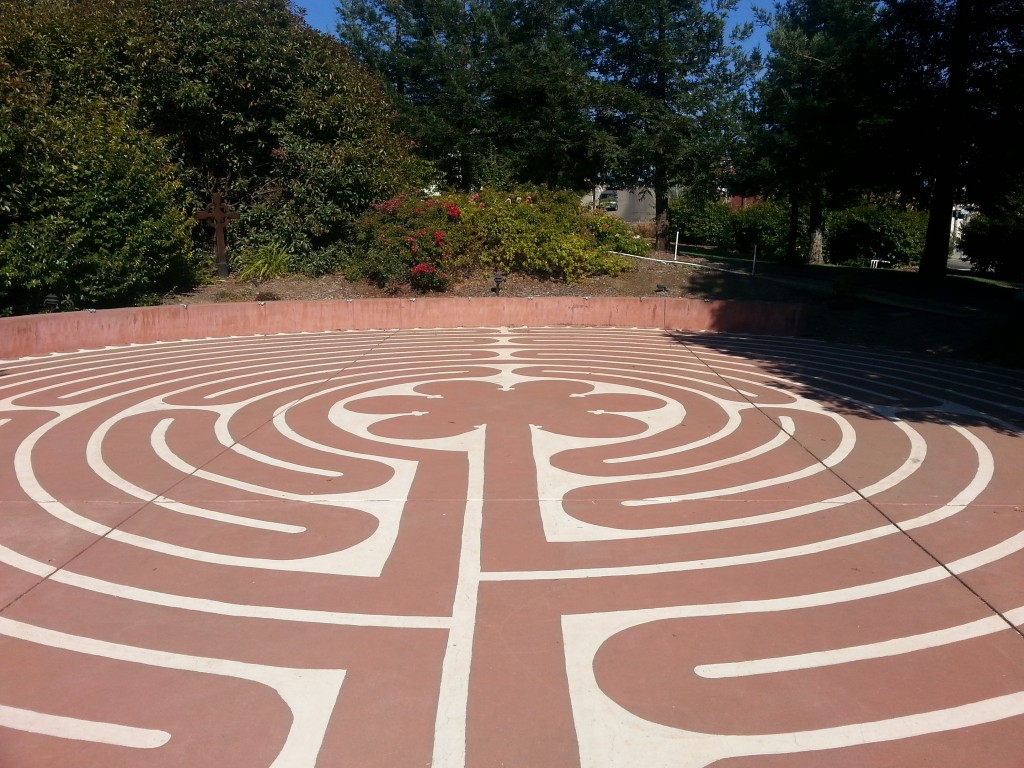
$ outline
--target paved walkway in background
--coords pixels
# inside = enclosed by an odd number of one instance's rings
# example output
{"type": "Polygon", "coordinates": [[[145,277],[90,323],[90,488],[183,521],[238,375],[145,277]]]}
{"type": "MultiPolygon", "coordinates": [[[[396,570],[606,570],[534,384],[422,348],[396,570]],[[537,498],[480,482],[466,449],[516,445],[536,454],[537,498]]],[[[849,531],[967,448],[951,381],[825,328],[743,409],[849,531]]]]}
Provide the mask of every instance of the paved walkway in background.
{"type": "Polygon", "coordinates": [[[6,766],[386,767],[673,768],[905,768],[916,766],[1019,768],[1024,762],[1024,439],[1024,389],[1014,375],[786,339],[622,329],[493,329],[318,333],[160,343],[0,363],[0,763],[6,766]]]}

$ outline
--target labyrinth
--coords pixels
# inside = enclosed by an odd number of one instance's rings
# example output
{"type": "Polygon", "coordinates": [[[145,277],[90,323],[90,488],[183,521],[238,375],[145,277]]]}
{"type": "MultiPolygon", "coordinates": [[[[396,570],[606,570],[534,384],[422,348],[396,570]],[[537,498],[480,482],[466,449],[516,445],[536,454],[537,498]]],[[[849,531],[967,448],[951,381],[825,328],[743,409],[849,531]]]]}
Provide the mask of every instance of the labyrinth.
{"type": "Polygon", "coordinates": [[[1024,385],[1011,373],[785,338],[618,328],[551,327],[317,332],[159,342],[0,361],[0,766],[72,766],[454,768],[818,768],[1022,768],[1024,759],[1024,385]]]}

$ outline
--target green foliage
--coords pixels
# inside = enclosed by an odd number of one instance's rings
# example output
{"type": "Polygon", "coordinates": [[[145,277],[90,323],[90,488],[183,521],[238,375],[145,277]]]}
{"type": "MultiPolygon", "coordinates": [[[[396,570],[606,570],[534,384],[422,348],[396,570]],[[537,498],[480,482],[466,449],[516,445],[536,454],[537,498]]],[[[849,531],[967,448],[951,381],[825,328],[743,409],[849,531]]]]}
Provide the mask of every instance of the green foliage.
{"type": "Polygon", "coordinates": [[[236,275],[239,279],[259,283],[286,275],[290,270],[290,262],[291,258],[286,249],[275,243],[270,243],[260,246],[244,246],[233,260],[236,275]]]}
{"type": "Polygon", "coordinates": [[[913,200],[929,209],[933,221],[919,271],[927,278],[943,278],[948,257],[950,212],[956,202],[977,204],[985,215],[992,215],[1024,180],[1024,146],[1019,138],[1024,130],[1024,114],[1020,108],[1024,76],[1024,5],[1018,0],[990,0],[983,2],[920,0],[891,0],[882,6],[887,59],[886,78],[880,91],[895,94],[889,140],[876,148],[879,163],[889,168],[903,200],[913,200]],[[966,200],[959,196],[966,188],[966,200]]]}
{"type": "Polygon", "coordinates": [[[705,186],[718,176],[717,166],[736,135],[737,108],[745,99],[742,84],[751,73],[750,62],[737,45],[725,39],[725,17],[736,0],[722,0],[711,7],[687,0],[647,0],[626,4],[605,0],[569,3],[558,0],[476,0],[467,4],[446,0],[341,0],[339,34],[361,60],[392,83],[404,126],[454,187],[505,186],[514,181],[583,189],[612,174],[641,185],[656,184],[663,193],[669,180],[683,177],[705,186]]]}
{"type": "Polygon", "coordinates": [[[449,274],[426,262],[419,262],[410,269],[410,283],[415,290],[441,292],[447,288],[451,279],[449,274]]]}
{"type": "Polygon", "coordinates": [[[718,185],[721,159],[729,154],[736,136],[739,111],[745,100],[743,86],[752,71],[752,60],[744,54],[736,39],[726,35],[726,14],[737,4],[729,0],[707,5],[686,0],[643,0],[626,4],[604,0],[590,0],[584,10],[587,51],[602,84],[600,118],[617,141],[618,156],[615,171],[624,182],[657,187],[681,179],[707,193],[718,185]]]}
{"type": "Polygon", "coordinates": [[[607,167],[607,137],[591,118],[596,95],[589,62],[579,45],[580,7],[555,0],[476,0],[471,3],[454,3],[449,0],[342,0],[339,6],[339,36],[368,67],[386,79],[394,89],[402,126],[417,142],[420,151],[437,165],[449,185],[462,189],[484,186],[508,187],[513,181],[582,188],[607,167]]]}
{"type": "Polygon", "coordinates": [[[928,215],[921,212],[866,205],[862,205],[829,214],[826,227],[826,247],[829,261],[833,263],[849,264],[853,263],[865,265],[876,259],[903,265],[916,264],[920,257],[924,247],[928,215]]]}
{"type": "Polygon", "coordinates": [[[786,206],[774,200],[765,200],[755,202],[733,212],[731,216],[734,248],[741,254],[753,254],[756,245],[758,259],[773,261],[784,261],[786,254],[786,241],[789,223],[789,213],[786,206]]]}
{"type": "MultiPolygon", "coordinates": [[[[374,201],[431,176],[431,167],[411,154],[409,141],[394,130],[394,115],[380,81],[353,61],[341,43],[306,27],[286,0],[135,0],[26,3],[21,0],[0,0],[0,239],[8,243],[3,278],[23,292],[40,289],[37,283],[59,283],[90,306],[131,301],[143,287],[145,272],[162,286],[180,279],[182,288],[199,278],[194,263],[180,254],[210,246],[209,228],[185,226],[186,218],[218,189],[242,215],[227,234],[234,249],[260,248],[273,238],[290,252],[294,268],[312,275],[335,269],[355,219],[374,201]],[[38,250],[45,248],[73,255],[79,265],[72,277],[14,252],[38,250]],[[167,263],[129,267],[130,258],[116,241],[121,230],[131,233],[137,259],[167,263]],[[103,158],[116,153],[117,142],[123,142],[125,157],[82,162],[80,156],[103,158]],[[110,212],[122,205],[121,217],[110,212]]],[[[36,299],[26,296],[6,301],[31,306],[36,299]]]]}
{"type": "Polygon", "coordinates": [[[65,308],[104,307],[137,304],[153,294],[191,285],[198,279],[201,263],[194,255],[189,240],[191,199],[176,178],[164,143],[134,126],[135,107],[129,102],[114,104],[98,101],[47,104],[46,94],[23,89],[21,103],[12,105],[20,118],[17,123],[0,120],[0,167],[9,156],[12,161],[0,182],[0,198],[4,199],[0,233],[0,305],[6,313],[37,312],[46,294],[58,294],[65,308]]]}
{"type": "Polygon", "coordinates": [[[669,233],[672,238],[678,231],[681,244],[713,246],[730,250],[734,247],[732,220],[729,204],[722,199],[706,199],[693,195],[685,194],[671,200],[669,204],[669,233]]]}
{"type": "Polygon", "coordinates": [[[756,201],[736,210],[731,210],[730,203],[720,199],[702,199],[696,195],[683,195],[672,200],[669,209],[669,233],[673,238],[676,231],[680,231],[680,243],[709,246],[750,255],[757,246],[758,259],[783,260],[785,256],[788,225],[788,209],[782,204],[773,200],[756,201]]]}
{"type": "Polygon", "coordinates": [[[962,250],[974,269],[981,272],[992,272],[998,277],[1011,280],[1024,280],[1024,191],[1019,190],[1010,196],[1005,205],[997,208],[990,217],[983,214],[972,217],[964,228],[961,244],[962,250]]]}
{"type": "Polygon", "coordinates": [[[405,185],[425,180],[431,169],[410,155],[408,142],[393,130],[394,117],[380,82],[352,61],[347,51],[334,40],[302,26],[287,4],[278,0],[232,0],[217,4],[192,0],[164,0],[158,4],[162,55],[151,67],[154,86],[145,96],[156,130],[173,136],[187,167],[195,171],[194,186],[227,183],[230,199],[243,216],[231,233],[237,244],[260,244],[270,234],[289,248],[299,269],[314,274],[323,271],[317,264],[333,264],[338,241],[347,237],[352,223],[373,200],[390,196],[405,185]]]}
{"type": "MultiPolygon", "coordinates": [[[[646,255],[649,250],[648,244],[638,235],[621,219],[599,212],[595,212],[585,216],[586,225],[597,242],[599,247],[605,251],[638,256],[646,255]]],[[[612,269],[602,271],[613,274],[622,270],[612,269]]]]}
{"type": "Polygon", "coordinates": [[[777,3],[773,14],[765,18],[772,25],[768,36],[772,47],[764,77],[758,82],[756,93],[758,110],[738,183],[749,192],[786,196],[792,209],[801,209],[807,217],[791,217],[785,259],[794,263],[823,261],[823,234],[826,209],[842,207],[860,198],[861,194],[885,183],[887,165],[879,160],[879,146],[891,112],[890,93],[879,86],[888,71],[878,17],[879,4],[873,0],[836,0],[826,3],[815,0],[787,0],[777,3]]]}
{"type": "Polygon", "coordinates": [[[351,277],[365,277],[385,286],[394,287],[409,281],[413,267],[422,264],[434,268],[439,278],[441,273],[455,276],[484,268],[573,281],[590,274],[613,274],[629,268],[625,260],[608,252],[641,253],[647,246],[633,237],[622,221],[586,210],[575,193],[520,187],[507,191],[486,190],[476,193],[429,198],[403,194],[377,205],[359,222],[359,235],[347,263],[346,274],[351,277]]]}

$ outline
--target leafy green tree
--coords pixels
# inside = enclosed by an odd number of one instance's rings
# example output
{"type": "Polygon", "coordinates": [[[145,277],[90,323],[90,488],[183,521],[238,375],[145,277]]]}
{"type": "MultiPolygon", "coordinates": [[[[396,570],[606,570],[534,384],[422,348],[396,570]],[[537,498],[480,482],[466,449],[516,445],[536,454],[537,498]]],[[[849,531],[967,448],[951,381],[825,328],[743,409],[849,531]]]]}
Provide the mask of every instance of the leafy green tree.
{"type": "Polygon", "coordinates": [[[758,82],[758,122],[750,140],[756,159],[751,174],[761,183],[761,191],[772,191],[788,198],[790,206],[788,259],[799,260],[800,210],[807,205],[809,240],[804,257],[811,262],[823,261],[823,234],[826,208],[844,205],[863,191],[873,188],[882,172],[875,155],[879,134],[887,124],[886,98],[880,86],[884,61],[874,0],[787,0],[775,7],[768,39],[772,47],[764,77],[758,82]]]}
{"type": "Polygon", "coordinates": [[[183,166],[190,171],[190,188],[206,193],[223,186],[244,215],[234,237],[243,242],[282,241],[299,260],[316,263],[342,239],[351,223],[373,200],[385,198],[426,174],[426,169],[411,157],[407,140],[394,130],[394,118],[385,92],[378,80],[355,63],[341,44],[304,26],[285,0],[226,0],[218,5],[198,0],[161,0],[144,4],[161,54],[146,62],[143,106],[156,132],[169,137],[183,166]]]}
{"type": "Polygon", "coordinates": [[[7,107],[0,112],[17,113],[18,122],[0,121],[0,166],[10,156],[14,173],[0,181],[0,199],[4,200],[0,231],[0,313],[38,311],[47,295],[56,293],[64,307],[73,308],[132,305],[169,290],[193,285],[199,267],[190,249],[189,195],[175,178],[166,145],[133,125],[134,108],[131,102],[80,101],[54,104],[38,93],[34,104],[30,95],[12,110],[11,81],[0,83],[7,107]]]}
{"type": "Polygon", "coordinates": [[[721,185],[738,133],[738,119],[746,95],[743,87],[751,73],[751,60],[741,51],[737,36],[726,36],[726,15],[735,5],[734,0],[719,0],[708,7],[698,0],[639,0],[627,3],[614,0],[589,0],[584,9],[589,38],[589,57],[605,91],[598,119],[616,139],[619,155],[614,171],[619,179],[630,186],[654,189],[658,248],[667,247],[668,189],[675,182],[712,193],[721,185]]]}
{"type": "Polygon", "coordinates": [[[1019,137],[1024,126],[1020,111],[1024,43],[1024,8],[1018,0],[887,0],[882,13],[891,76],[887,79],[897,104],[889,158],[895,174],[894,185],[918,199],[929,211],[929,227],[919,272],[931,281],[943,278],[950,245],[950,215],[955,202],[979,201],[988,211],[997,209],[1024,179],[1024,158],[1019,137]]]}
{"type": "MultiPolygon", "coordinates": [[[[411,154],[409,141],[396,129],[392,106],[380,81],[353,60],[342,44],[307,27],[286,0],[120,0],[116,4],[101,0],[0,0],[0,67],[10,74],[8,106],[14,118],[31,109],[67,116],[82,108],[92,112],[125,109],[125,125],[99,121],[91,146],[100,146],[99,134],[108,129],[119,139],[134,142],[144,158],[162,147],[167,174],[157,177],[177,184],[196,201],[205,201],[213,190],[222,190],[243,216],[231,235],[233,244],[258,246],[273,240],[288,248],[297,267],[312,272],[330,270],[337,262],[355,219],[372,202],[427,177],[430,169],[411,154]]],[[[49,189],[39,177],[50,157],[30,135],[10,130],[8,167],[0,170],[0,181],[12,189],[49,189]]],[[[1,237],[18,221],[0,216],[1,237]]],[[[97,186],[82,193],[101,198],[107,190],[97,186]]],[[[209,235],[198,226],[192,231],[205,245],[209,235]]]]}
{"type": "Polygon", "coordinates": [[[492,0],[489,10],[494,21],[486,50],[483,85],[495,142],[508,157],[517,180],[559,187],[582,189],[591,188],[602,172],[606,171],[614,153],[614,139],[591,118],[601,90],[589,72],[591,64],[580,52],[582,19],[578,7],[563,0],[492,0]]]}
{"type": "Polygon", "coordinates": [[[27,3],[0,1],[0,195],[0,314],[39,311],[47,294],[56,294],[64,307],[99,307],[138,303],[172,288],[190,286],[197,279],[199,266],[192,253],[188,212],[192,205],[165,143],[142,128],[136,100],[139,88],[133,73],[133,36],[123,8],[85,1],[73,8],[58,2],[27,3]]]}
{"type": "Polygon", "coordinates": [[[339,34],[363,62],[391,82],[403,120],[423,153],[442,169],[449,184],[463,188],[520,181],[566,187],[588,186],[607,163],[610,142],[591,120],[595,95],[588,62],[580,55],[578,9],[562,0],[476,0],[467,4],[446,0],[344,0],[339,7],[339,34]]]}
{"type": "Polygon", "coordinates": [[[338,36],[367,67],[385,79],[394,91],[402,125],[416,141],[420,152],[435,163],[449,184],[460,187],[475,183],[495,151],[480,127],[487,124],[481,93],[481,64],[489,15],[484,4],[476,1],[463,3],[452,0],[343,0],[339,5],[338,36]]]}

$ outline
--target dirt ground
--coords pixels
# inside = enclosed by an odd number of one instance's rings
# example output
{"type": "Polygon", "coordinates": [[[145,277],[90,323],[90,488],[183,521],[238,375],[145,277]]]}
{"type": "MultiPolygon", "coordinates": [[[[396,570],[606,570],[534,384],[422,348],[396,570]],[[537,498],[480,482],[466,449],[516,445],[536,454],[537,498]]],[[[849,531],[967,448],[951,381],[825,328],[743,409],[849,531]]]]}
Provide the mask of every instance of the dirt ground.
{"type": "MultiPolygon", "coordinates": [[[[734,271],[735,265],[681,255],[680,262],[635,259],[633,269],[620,275],[591,277],[572,283],[511,275],[503,282],[500,295],[514,297],[573,296],[664,296],[804,304],[807,318],[802,336],[829,342],[947,357],[961,357],[1002,364],[1015,364],[990,352],[993,336],[1002,333],[1006,320],[985,311],[962,311],[953,316],[943,313],[941,305],[930,311],[869,301],[834,286],[808,285],[776,278],[768,274],[754,276],[734,271]]],[[[166,303],[203,303],[288,300],[333,300],[392,297],[403,298],[423,295],[406,285],[393,292],[365,282],[351,282],[336,274],[315,278],[291,276],[254,285],[234,278],[218,279],[187,294],[167,296],[166,303]]],[[[451,286],[446,295],[469,297],[493,297],[494,282],[492,273],[482,273],[463,279],[451,286]]]]}

